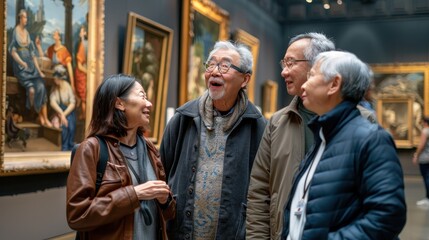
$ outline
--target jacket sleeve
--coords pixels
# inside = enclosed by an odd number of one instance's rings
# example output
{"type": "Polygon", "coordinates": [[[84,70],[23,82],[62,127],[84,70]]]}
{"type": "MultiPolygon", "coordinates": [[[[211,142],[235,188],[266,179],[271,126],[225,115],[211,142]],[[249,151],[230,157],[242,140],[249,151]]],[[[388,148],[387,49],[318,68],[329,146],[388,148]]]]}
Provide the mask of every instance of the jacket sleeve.
{"type": "Polygon", "coordinates": [[[265,129],[254,161],[251,173],[248,192],[246,224],[246,239],[270,239],[270,201],[269,174],[271,154],[271,140],[270,123],[265,129]]]}
{"type": "Polygon", "coordinates": [[[163,216],[164,220],[168,220],[173,219],[175,218],[176,210],[176,201],[173,197],[171,192],[166,203],[164,204],[162,204],[158,202],[159,208],[163,216]]]}
{"type": "MultiPolygon", "coordinates": [[[[89,231],[101,226],[118,220],[133,213],[140,206],[139,201],[132,185],[123,186],[121,178],[117,176],[119,165],[116,169],[117,172],[113,171],[108,161],[101,186],[97,194],[95,192],[96,171],[99,155],[99,148],[98,141],[94,138],[89,138],[89,140],[82,142],[76,152],[73,162],[71,165],[69,175],[67,181],[67,191],[66,206],[67,220],[70,227],[75,230],[82,231],[89,231]]],[[[111,151],[109,151],[109,157],[111,157],[111,151]]]]}
{"type": "Polygon", "coordinates": [[[360,174],[359,194],[363,205],[361,215],[353,222],[335,232],[329,233],[329,239],[396,239],[406,223],[406,207],[404,193],[403,173],[393,140],[386,131],[379,129],[376,133],[371,135],[367,140],[361,149],[359,168],[360,174]]]}

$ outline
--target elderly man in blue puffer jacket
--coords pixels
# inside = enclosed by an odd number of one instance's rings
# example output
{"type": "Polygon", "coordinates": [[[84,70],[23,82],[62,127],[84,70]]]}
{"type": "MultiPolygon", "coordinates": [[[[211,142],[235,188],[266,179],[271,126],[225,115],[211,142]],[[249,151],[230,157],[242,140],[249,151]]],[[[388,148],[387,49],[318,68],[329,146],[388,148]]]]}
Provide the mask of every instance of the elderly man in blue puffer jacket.
{"type": "Polygon", "coordinates": [[[304,106],[318,115],[308,124],[315,136],[315,144],[302,163],[294,179],[290,197],[285,207],[283,239],[293,240],[298,239],[308,240],[321,239],[375,239],[397,239],[406,221],[406,207],[404,195],[403,173],[392,137],[385,130],[363,118],[356,107],[370,83],[370,69],[353,54],[345,52],[333,51],[319,54],[309,74],[308,81],[302,86],[303,92],[302,97],[304,106]]]}

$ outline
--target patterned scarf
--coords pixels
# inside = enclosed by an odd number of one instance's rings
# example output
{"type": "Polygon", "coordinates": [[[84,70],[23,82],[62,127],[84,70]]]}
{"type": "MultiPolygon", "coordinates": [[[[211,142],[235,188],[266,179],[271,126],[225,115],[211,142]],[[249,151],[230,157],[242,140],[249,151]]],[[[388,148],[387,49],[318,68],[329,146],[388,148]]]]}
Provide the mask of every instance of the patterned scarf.
{"type": "MultiPolygon", "coordinates": [[[[215,110],[213,105],[213,101],[209,94],[208,90],[206,90],[199,100],[199,112],[202,118],[204,124],[209,131],[214,129],[214,112],[215,110]]],[[[223,127],[223,131],[226,132],[230,130],[238,119],[244,112],[247,107],[248,101],[247,95],[243,89],[240,89],[236,103],[233,109],[232,115],[229,118],[223,127]]]]}

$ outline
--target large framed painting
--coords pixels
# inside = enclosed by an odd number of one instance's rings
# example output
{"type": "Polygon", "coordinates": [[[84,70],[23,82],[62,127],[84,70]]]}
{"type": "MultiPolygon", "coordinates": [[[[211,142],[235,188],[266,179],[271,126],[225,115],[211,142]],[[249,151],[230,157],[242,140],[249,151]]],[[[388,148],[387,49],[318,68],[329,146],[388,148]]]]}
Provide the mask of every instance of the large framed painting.
{"type": "Polygon", "coordinates": [[[1,119],[0,126],[1,131],[0,150],[0,175],[13,175],[58,172],[68,170],[70,161],[70,151],[73,144],[84,139],[92,110],[92,102],[96,87],[101,83],[103,74],[104,50],[103,46],[104,36],[104,0],[1,0],[0,9],[3,14],[1,24],[2,29],[0,41],[1,45],[2,66],[0,78],[1,119]]]}
{"type": "Polygon", "coordinates": [[[145,132],[146,137],[152,140],[155,144],[159,144],[164,129],[168,83],[169,71],[173,34],[173,30],[135,13],[130,12],[128,16],[127,39],[126,37],[124,60],[123,72],[134,76],[140,81],[146,92],[148,99],[153,105],[150,120],[152,127],[145,132]]]}
{"type": "MultiPolygon", "coordinates": [[[[429,68],[429,63],[399,63],[395,64],[376,64],[371,66],[374,73],[374,83],[373,96],[376,101],[383,100],[385,103],[387,98],[390,102],[399,99],[400,102],[412,101],[411,107],[407,108],[412,112],[406,116],[413,116],[409,124],[401,125],[401,136],[408,136],[405,144],[401,138],[398,147],[410,147],[409,143],[414,147],[418,145],[422,128],[421,120],[424,115],[429,115],[429,84],[428,80],[429,68]],[[407,130],[403,128],[408,127],[407,130]]],[[[377,114],[378,118],[387,114],[384,112],[388,109],[387,115],[390,115],[390,118],[398,118],[404,113],[396,111],[404,109],[400,107],[395,107],[391,109],[382,107],[383,105],[377,103],[377,114]]]]}
{"type": "Polygon", "coordinates": [[[196,98],[201,95],[206,89],[204,74],[205,70],[203,65],[206,60],[216,41],[221,40],[227,40],[229,37],[229,17],[228,13],[209,0],[183,0],[182,13],[182,18],[180,70],[180,81],[179,104],[181,105],[188,101],[196,98]]]}
{"type": "Polygon", "coordinates": [[[259,50],[259,39],[258,39],[247,32],[243,30],[239,29],[237,29],[234,33],[232,37],[233,41],[239,42],[247,46],[248,46],[252,53],[253,57],[253,63],[252,76],[250,81],[248,85],[247,86],[247,91],[249,99],[253,102],[254,100],[254,94],[255,90],[254,88],[256,79],[256,72],[258,60],[259,50]]]}

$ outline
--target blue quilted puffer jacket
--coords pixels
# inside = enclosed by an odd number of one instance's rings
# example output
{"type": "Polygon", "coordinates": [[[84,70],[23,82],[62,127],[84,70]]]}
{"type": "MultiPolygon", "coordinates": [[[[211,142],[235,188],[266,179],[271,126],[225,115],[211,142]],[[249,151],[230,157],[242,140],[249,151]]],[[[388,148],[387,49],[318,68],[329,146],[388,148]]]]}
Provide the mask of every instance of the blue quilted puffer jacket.
{"type": "MultiPolygon", "coordinates": [[[[361,117],[355,103],[344,101],[328,113],[314,119],[308,124],[315,136],[315,145],[302,163],[294,179],[292,194],[295,190],[298,182],[314,157],[321,142],[319,132],[321,127],[326,141],[326,147],[314,174],[308,194],[308,201],[306,211],[306,220],[302,236],[302,240],[327,239],[377,239],[397,239],[406,221],[406,207],[404,193],[403,173],[392,137],[377,124],[373,124],[361,117]]],[[[283,233],[281,238],[286,239],[290,231],[295,231],[289,228],[290,207],[293,195],[291,194],[285,208],[283,233]]]]}

